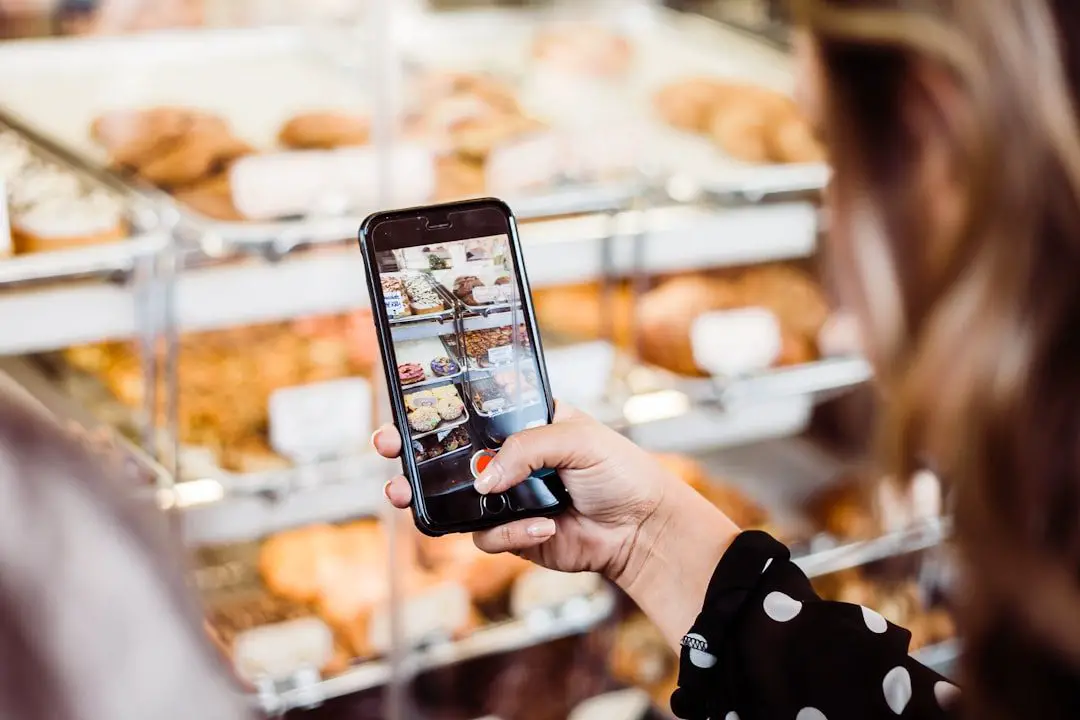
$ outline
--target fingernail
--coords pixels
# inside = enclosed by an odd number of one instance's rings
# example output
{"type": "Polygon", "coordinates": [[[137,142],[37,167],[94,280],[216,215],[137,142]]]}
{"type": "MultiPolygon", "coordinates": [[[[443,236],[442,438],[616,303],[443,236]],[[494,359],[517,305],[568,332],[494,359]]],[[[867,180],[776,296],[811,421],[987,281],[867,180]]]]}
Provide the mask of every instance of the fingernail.
{"type": "Polygon", "coordinates": [[[390,494],[390,489],[392,482],[388,480],[384,485],[382,490],[385,498],[389,501],[391,501],[390,494]]]}
{"type": "Polygon", "coordinates": [[[495,462],[493,460],[477,478],[474,485],[478,493],[483,494],[488,494],[496,485],[498,481],[499,475],[495,462]]]}
{"type": "Polygon", "coordinates": [[[370,443],[372,447],[377,448],[378,444],[378,438],[381,430],[375,430],[372,434],[370,438],[370,443]]]}
{"type": "Polygon", "coordinates": [[[527,528],[527,534],[531,537],[541,539],[551,538],[556,532],[556,526],[555,521],[549,518],[545,518],[534,523],[527,528]]]}

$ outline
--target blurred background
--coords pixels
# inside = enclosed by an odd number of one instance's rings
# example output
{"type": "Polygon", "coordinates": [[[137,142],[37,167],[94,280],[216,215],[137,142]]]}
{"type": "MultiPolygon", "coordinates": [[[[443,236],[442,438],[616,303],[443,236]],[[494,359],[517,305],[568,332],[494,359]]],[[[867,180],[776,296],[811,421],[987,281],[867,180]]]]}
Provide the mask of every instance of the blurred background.
{"type": "MultiPolygon", "coordinates": [[[[874,400],[857,336],[819,269],[822,191],[829,177],[824,154],[795,106],[783,3],[772,0],[476,2],[441,0],[0,0],[0,180],[7,199],[0,240],[0,378],[73,427],[108,440],[123,457],[131,491],[167,515],[192,559],[191,582],[204,599],[208,626],[262,712],[272,717],[554,720],[665,718],[678,664],[648,620],[603,580],[537,570],[512,557],[483,557],[467,538],[425,539],[385,504],[380,490],[395,466],[371,456],[367,436],[389,416],[355,230],[366,213],[386,207],[488,195],[504,197],[516,211],[555,393],[637,440],[745,527],[764,527],[788,543],[825,596],[868,605],[912,631],[918,657],[947,673],[956,654],[948,600],[950,571],[938,481],[928,474],[903,484],[873,474],[867,452],[874,400]],[[295,569],[329,563],[338,583],[314,588],[295,569]],[[302,434],[280,420],[282,408],[312,417],[302,434]]],[[[444,325],[436,318],[413,333],[421,366],[450,349],[444,325]]],[[[429,462],[458,449],[440,433],[413,450],[429,462]]]]}

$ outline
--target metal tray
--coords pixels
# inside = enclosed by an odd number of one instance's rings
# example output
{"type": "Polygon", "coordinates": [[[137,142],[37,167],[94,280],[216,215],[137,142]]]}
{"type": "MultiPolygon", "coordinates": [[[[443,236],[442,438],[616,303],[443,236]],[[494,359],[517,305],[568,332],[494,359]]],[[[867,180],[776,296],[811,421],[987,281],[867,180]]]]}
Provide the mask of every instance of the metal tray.
{"type": "MultiPolygon", "coordinates": [[[[90,122],[105,109],[164,104],[197,107],[217,112],[230,119],[239,136],[261,148],[273,148],[276,131],[287,118],[301,110],[328,107],[362,110],[369,109],[374,90],[365,60],[356,58],[357,34],[348,29],[265,28],[246,30],[177,31],[139,36],[10,42],[0,48],[0,71],[6,79],[0,90],[0,105],[6,116],[29,125],[85,163],[104,168],[106,155],[89,137],[90,122]]],[[[509,198],[522,219],[620,209],[641,195],[658,178],[718,193],[750,185],[761,195],[776,187],[821,187],[827,174],[821,166],[749,166],[724,157],[708,140],[671,130],[652,115],[651,95],[668,80],[706,73],[745,79],[786,92],[793,85],[793,72],[784,53],[713,21],[660,8],[634,6],[633,10],[607,20],[632,35],[640,58],[629,83],[592,97],[593,107],[576,106],[576,115],[567,117],[563,107],[526,88],[523,101],[529,110],[561,127],[573,127],[584,116],[612,118],[608,136],[624,123],[633,124],[636,148],[648,148],[634,176],[593,185],[573,185],[509,198]]],[[[426,14],[410,30],[411,62],[434,66],[526,72],[531,35],[545,15],[521,11],[484,10],[426,14]]],[[[186,236],[214,245],[291,245],[341,240],[353,236],[364,213],[268,222],[222,222],[200,215],[160,192],[140,185],[138,191],[177,214],[186,236]]]]}
{"type": "MultiPolygon", "coordinates": [[[[562,604],[533,610],[523,617],[504,617],[501,613],[461,639],[434,637],[409,650],[403,657],[399,672],[417,673],[485,656],[508,652],[588,631],[609,617],[615,606],[615,594],[608,585],[602,584],[595,592],[570,598],[562,604]]],[[[316,671],[302,670],[289,677],[256,682],[257,693],[253,701],[270,715],[313,706],[330,699],[390,683],[394,669],[389,658],[361,660],[339,674],[324,678],[316,671]]],[[[205,563],[196,572],[197,584],[210,607],[219,606],[237,597],[255,599],[268,593],[257,573],[258,542],[244,542],[239,544],[198,550],[205,563]]],[[[314,616],[314,610],[296,604],[282,602],[314,616]]]]}
{"type": "MultiPolygon", "coordinates": [[[[89,137],[92,120],[106,110],[163,105],[191,107],[217,112],[229,120],[239,137],[262,149],[274,149],[278,127],[298,112],[329,107],[363,112],[371,109],[373,91],[368,58],[357,61],[346,56],[363,42],[350,29],[274,28],[178,31],[126,37],[17,41],[0,46],[0,72],[12,80],[0,89],[0,112],[5,120],[35,128],[74,160],[106,172],[107,154],[89,137]]],[[[265,222],[219,221],[201,214],[146,184],[116,175],[116,180],[178,216],[182,236],[219,250],[232,246],[272,246],[287,249],[305,243],[337,242],[352,237],[369,209],[362,208],[342,216],[314,216],[265,222]]],[[[585,195],[572,188],[554,188],[548,196],[519,197],[514,203],[522,219],[617,209],[642,191],[635,181],[585,195]]]]}
{"type": "MultiPolygon", "coordinates": [[[[587,116],[597,137],[612,142],[621,137],[638,149],[634,159],[643,174],[667,188],[676,187],[681,195],[697,191],[717,198],[737,194],[751,200],[770,195],[823,189],[830,175],[825,165],[751,165],[728,157],[709,140],[671,128],[658,117],[653,106],[654,93],[671,81],[694,76],[717,76],[753,83],[790,95],[796,81],[791,60],[784,51],[742,31],[698,15],[677,12],[654,3],[630,2],[605,7],[605,15],[591,20],[627,35],[635,45],[636,58],[628,79],[618,83],[588,83],[574,96],[575,102],[554,102],[541,82],[524,82],[522,99],[526,109],[553,122],[555,128],[579,128],[587,116]]],[[[413,30],[409,50],[412,63],[431,67],[489,71],[497,75],[533,79],[535,68],[530,51],[535,30],[558,20],[550,11],[494,10],[449,11],[431,16],[413,30]]]]}
{"type": "Polygon", "coordinates": [[[769,369],[761,372],[729,377],[693,378],[676,374],[664,369],[645,366],[636,378],[643,391],[672,390],[693,398],[695,403],[731,408],[794,397],[808,397],[819,403],[870,381],[873,376],[872,368],[866,358],[851,356],[824,358],[810,363],[769,369]]]}

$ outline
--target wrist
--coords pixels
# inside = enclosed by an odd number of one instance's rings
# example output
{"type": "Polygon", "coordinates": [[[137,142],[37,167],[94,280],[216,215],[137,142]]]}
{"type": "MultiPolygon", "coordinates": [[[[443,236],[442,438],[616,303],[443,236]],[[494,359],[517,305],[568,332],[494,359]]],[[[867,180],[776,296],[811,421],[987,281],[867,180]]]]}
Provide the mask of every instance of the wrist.
{"type": "Polygon", "coordinates": [[[619,573],[612,578],[660,627],[671,644],[676,647],[683,634],[690,628],[701,609],[707,588],[717,564],[740,530],[729,518],[692,488],[677,478],[666,476],[657,505],[641,522],[631,540],[619,573]]]}

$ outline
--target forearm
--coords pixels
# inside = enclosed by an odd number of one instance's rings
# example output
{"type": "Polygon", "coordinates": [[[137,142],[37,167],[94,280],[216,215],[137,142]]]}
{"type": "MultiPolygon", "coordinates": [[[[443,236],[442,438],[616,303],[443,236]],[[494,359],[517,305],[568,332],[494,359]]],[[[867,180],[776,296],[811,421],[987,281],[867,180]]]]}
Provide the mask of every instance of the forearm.
{"type": "Polygon", "coordinates": [[[672,479],[665,488],[663,498],[656,510],[642,525],[636,537],[624,570],[616,580],[620,586],[658,626],[671,646],[677,651],[682,637],[689,630],[701,609],[708,585],[719,560],[740,530],[732,521],[693,489],[679,480],[672,479]]]}

